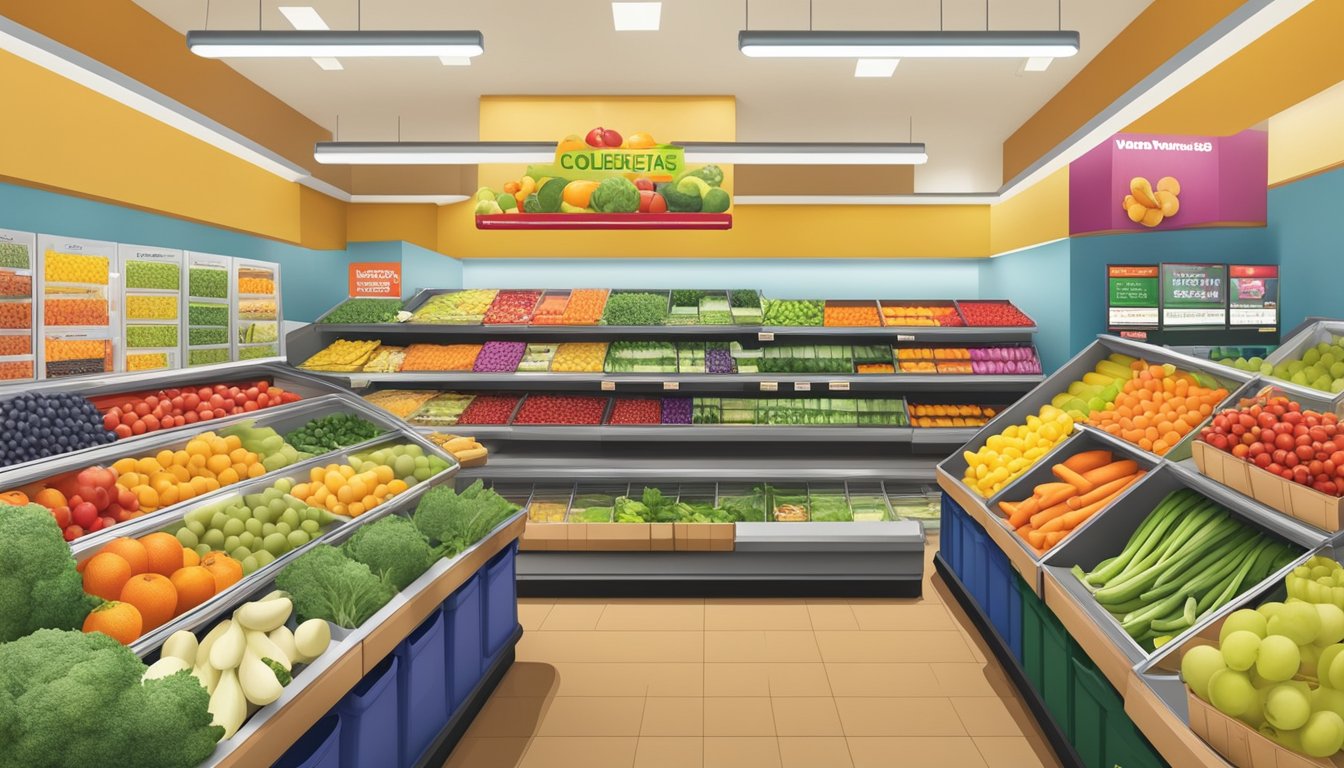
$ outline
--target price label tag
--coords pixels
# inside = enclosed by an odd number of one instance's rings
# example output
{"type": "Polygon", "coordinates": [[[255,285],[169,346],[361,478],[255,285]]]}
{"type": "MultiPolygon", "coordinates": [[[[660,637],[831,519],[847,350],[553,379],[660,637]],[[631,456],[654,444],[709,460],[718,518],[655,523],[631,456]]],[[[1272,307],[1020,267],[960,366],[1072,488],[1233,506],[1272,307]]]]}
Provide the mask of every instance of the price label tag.
{"type": "Polygon", "coordinates": [[[794,391],[799,392],[807,392],[811,390],[811,382],[794,382],[794,391]]]}
{"type": "Polygon", "coordinates": [[[830,391],[850,391],[850,382],[846,381],[834,381],[829,383],[828,387],[830,391]]]}
{"type": "Polygon", "coordinates": [[[770,381],[762,381],[760,384],[760,391],[765,392],[778,392],[778,382],[770,381]]]}
{"type": "Polygon", "coordinates": [[[679,382],[673,381],[663,381],[663,389],[666,391],[674,391],[679,390],[679,382]]]}
{"type": "Polygon", "coordinates": [[[600,387],[601,391],[615,391],[616,387],[616,382],[609,380],[602,380],[600,383],[600,387]]]}
{"type": "Polygon", "coordinates": [[[911,334],[897,334],[896,337],[897,341],[902,342],[911,342],[916,340],[915,336],[911,334]]]}
{"type": "Polygon", "coordinates": [[[350,378],[350,389],[362,389],[367,387],[370,385],[370,381],[366,378],[350,378]]]}
{"type": "Polygon", "coordinates": [[[773,332],[758,332],[757,337],[759,341],[765,342],[769,342],[774,341],[775,335],[773,332]]]}

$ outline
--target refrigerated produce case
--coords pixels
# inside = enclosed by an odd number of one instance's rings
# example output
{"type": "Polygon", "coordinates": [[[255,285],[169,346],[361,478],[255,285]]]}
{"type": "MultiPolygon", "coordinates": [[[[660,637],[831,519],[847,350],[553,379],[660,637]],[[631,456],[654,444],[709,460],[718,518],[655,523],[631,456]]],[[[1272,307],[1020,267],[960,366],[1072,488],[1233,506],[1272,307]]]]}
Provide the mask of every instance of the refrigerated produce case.
{"type": "Polygon", "coordinates": [[[179,250],[120,244],[118,250],[122,289],[123,314],[121,363],[120,370],[129,371],[158,370],[182,367],[182,288],[183,252],[179,250]]]}
{"type": "Polygon", "coordinates": [[[237,293],[232,287],[233,261],[232,257],[191,252],[185,254],[187,278],[186,305],[184,316],[186,321],[185,364],[189,367],[220,364],[235,360],[233,335],[236,325],[234,303],[237,293]]]}
{"type": "Polygon", "coordinates": [[[36,359],[33,346],[34,331],[35,297],[33,278],[37,261],[37,236],[31,233],[0,229],[0,381],[18,381],[35,379],[36,373],[36,359]]]}
{"type": "MultiPolygon", "coordinates": [[[[1284,576],[1316,555],[1340,559],[1339,534],[1269,505],[1284,495],[1257,501],[1249,482],[1235,481],[1235,488],[1221,483],[1241,460],[1197,443],[1199,426],[1161,456],[1090,424],[1085,424],[990,498],[980,496],[962,480],[968,464],[959,450],[938,466],[938,481],[944,493],[940,547],[935,566],[1009,672],[1065,765],[1258,766],[1262,764],[1318,764],[1279,747],[1244,725],[1223,716],[1190,694],[1176,672],[1182,652],[1216,638],[1221,621],[1233,611],[1283,597],[1284,576]],[[1238,581],[1190,623],[1178,622],[1156,649],[1139,642],[1075,574],[1090,571],[1118,553],[1169,493],[1185,490],[1227,511],[1228,519],[1253,532],[1252,543],[1280,543],[1292,554],[1260,579],[1238,581]],[[1034,486],[1057,478],[1050,468],[1069,457],[1100,448],[1136,462],[1147,474],[1044,553],[1031,549],[1006,523],[1000,501],[1030,498],[1034,486]],[[1193,453],[1214,453],[1197,462],[1193,453]]],[[[1308,408],[1338,412],[1338,398],[1155,346],[1104,335],[1017,403],[1001,413],[964,446],[973,453],[1008,426],[1021,423],[1107,355],[1118,353],[1204,375],[1223,384],[1228,396],[1211,413],[1265,393],[1284,394],[1308,408]]],[[[1313,324],[1294,336],[1284,348],[1299,350],[1322,341],[1330,325],[1313,324]]]]}
{"type": "Polygon", "coordinates": [[[38,235],[41,279],[37,305],[37,324],[39,336],[39,375],[47,379],[116,371],[116,350],[121,344],[118,300],[121,283],[114,271],[117,260],[117,244],[109,242],[77,239],[51,235],[38,235]]]}
{"type": "Polygon", "coordinates": [[[235,257],[232,261],[234,277],[233,305],[236,352],[236,360],[247,360],[282,357],[284,341],[280,329],[283,318],[280,269],[277,264],[235,257]]]}
{"type": "MultiPolygon", "coordinates": [[[[512,662],[514,645],[522,634],[516,619],[512,572],[516,543],[523,530],[523,512],[511,514],[483,538],[451,558],[441,559],[355,630],[332,626],[332,645],[316,660],[295,670],[294,678],[276,701],[253,712],[235,736],[218,744],[204,766],[272,765],[327,713],[347,704],[365,682],[375,679],[383,659],[404,656],[410,637],[421,637],[425,626],[439,627],[441,642],[422,666],[445,676],[434,685],[447,694],[443,707],[408,717],[419,722],[421,736],[410,749],[421,764],[440,764],[512,662]]],[[[274,591],[274,578],[283,566],[319,544],[341,544],[362,526],[391,515],[409,515],[426,489],[450,481],[458,469],[453,458],[388,414],[330,382],[273,362],[240,362],[178,370],[73,377],[41,383],[0,386],[0,403],[32,393],[80,395],[102,407],[166,388],[192,388],[226,382],[266,381],[302,397],[297,402],[130,436],[101,446],[66,453],[36,461],[0,468],[0,488],[35,487],[56,476],[82,468],[189,447],[194,435],[248,422],[285,433],[318,417],[342,412],[355,415],[375,425],[379,434],[367,440],[322,453],[74,539],[71,545],[74,558],[84,562],[115,538],[178,530],[192,514],[258,493],[282,478],[304,479],[309,470],[392,443],[412,445],[444,462],[447,469],[355,518],[336,516],[307,541],[278,556],[237,583],[140,637],[130,647],[148,663],[157,660],[161,645],[171,633],[185,629],[199,635],[243,604],[274,591]]],[[[396,733],[384,742],[394,751],[398,750],[396,733]]]]}

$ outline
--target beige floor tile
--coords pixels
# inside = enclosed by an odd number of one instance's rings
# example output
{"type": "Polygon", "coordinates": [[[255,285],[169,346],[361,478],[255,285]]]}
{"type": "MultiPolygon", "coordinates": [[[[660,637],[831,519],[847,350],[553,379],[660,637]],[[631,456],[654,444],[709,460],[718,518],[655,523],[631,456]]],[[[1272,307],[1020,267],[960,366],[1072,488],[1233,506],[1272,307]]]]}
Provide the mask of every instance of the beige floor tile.
{"type": "Polygon", "coordinates": [[[848,742],[854,768],[891,768],[896,765],[902,768],[985,768],[985,764],[973,741],[969,737],[938,738],[916,737],[892,738],[849,737],[848,742]]]}
{"type": "Polygon", "coordinates": [[[605,601],[593,601],[571,602],[556,602],[539,627],[540,631],[587,631],[596,629],[599,620],[606,607],[605,601]]]}
{"type": "Polygon", "coordinates": [[[846,739],[840,737],[781,737],[777,740],[783,768],[849,768],[852,764],[846,739]]]}
{"type": "Polygon", "coordinates": [[[775,730],[770,697],[719,697],[704,699],[704,736],[775,736],[775,730]]]}
{"type": "Polygon", "coordinates": [[[820,662],[821,658],[812,630],[802,631],[705,631],[705,662],[820,662]]]}
{"type": "Polygon", "coordinates": [[[925,603],[909,605],[852,605],[851,608],[856,618],[860,630],[956,630],[957,626],[945,607],[940,604],[925,603]]]}
{"type": "Polygon", "coordinates": [[[704,742],[704,768],[781,768],[779,748],[777,739],[773,737],[705,737],[704,742]]]}
{"type": "Polygon", "coordinates": [[[813,629],[807,605],[801,600],[789,601],[735,600],[708,600],[705,606],[705,629],[710,630],[809,630],[813,629]]]}
{"type": "Polygon", "coordinates": [[[945,696],[931,665],[919,663],[835,663],[826,665],[832,695],[839,697],[902,697],[945,696]]]}
{"type": "Polygon", "coordinates": [[[515,768],[521,761],[529,743],[528,738],[463,738],[455,748],[443,768],[515,768]]]}
{"type": "Polygon", "coordinates": [[[846,736],[963,736],[968,735],[948,698],[842,698],[835,699],[841,722],[846,736]]]}
{"type": "Polygon", "coordinates": [[[554,693],[558,696],[624,696],[669,695],[700,695],[702,690],[702,665],[698,663],[583,662],[583,663],[556,663],[557,686],[554,693]]]}
{"type": "Polygon", "coordinates": [[[815,635],[823,660],[829,663],[834,662],[969,662],[975,659],[958,631],[818,631],[815,635]]]}
{"type": "Polygon", "coordinates": [[[807,607],[813,630],[855,630],[860,629],[850,605],[845,603],[819,604],[809,603],[807,607]]]}
{"type": "Polygon", "coordinates": [[[519,622],[525,631],[539,630],[543,622],[552,609],[554,604],[552,601],[537,602],[526,599],[520,599],[518,603],[518,614],[519,622]]]}
{"type": "Polygon", "coordinates": [[[635,631],[704,630],[704,606],[702,601],[662,600],[632,601],[607,604],[595,628],[601,630],[635,631]]]}
{"type": "Polygon", "coordinates": [[[549,699],[537,697],[492,697],[486,703],[472,723],[467,735],[480,738],[527,737],[536,733],[546,716],[549,705],[549,699]]]}
{"type": "Polygon", "coordinates": [[[682,662],[702,662],[703,655],[702,633],[689,631],[647,632],[542,631],[524,634],[517,647],[517,658],[521,661],[544,661],[556,664],[566,662],[651,662],[659,663],[682,662]]]}
{"type": "Polygon", "coordinates": [[[630,768],[633,764],[638,739],[634,737],[538,737],[533,740],[519,768],[630,768]]]}
{"type": "Polygon", "coordinates": [[[1022,736],[1022,729],[1003,700],[994,695],[986,697],[960,697],[951,699],[954,707],[968,733],[973,736],[1022,736]]]}
{"type": "Polygon", "coordinates": [[[649,666],[647,696],[704,696],[704,683],[703,664],[658,664],[649,666]]]}
{"type": "Polygon", "coordinates": [[[639,736],[645,697],[580,697],[558,696],[553,699],[538,732],[538,736],[639,736]]]}
{"type": "Polygon", "coordinates": [[[1028,739],[1020,736],[992,737],[974,737],[975,743],[989,768],[1047,768],[1055,763],[1052,759],[1047,762],[1042,760],[1033,749],[1028,739]]]}
{"type": "Polygon", "coordinates": [[[775,697],[820,696],[832,696],[825,665],[821,663],[771,663],[767,665],[768,671],[770,695],[775,697]]]}
{"type": "Polygon", "coordinates": [[[779,736],[843,736],[844,734],[834,702],[831,697],[776,697],[771,698],[776,731],[779,736]]]}
{"type": "Polygon", "coordinates": [[[952,697],[971,696],[1014,696],[1014,690],[1001,670],[997,665],[973,663],[939,663],[930,665],[940,687],[940,695],[952,697]]]}
{"type": "Polygon", "coordinates": [[[633,768],[700,768],[703,764],[703,738],[697,737],[643,737],[639,739],[633,768]]]}
{"type": "Polygon", "coordinates": [[[767,697],[771,695],[770,684],[770,665],[759,663],[737,663],[704,663],[704,697],[743,696],[754,696],[767,697]]]}
{"type": "Polygon", "coordinates": [[[494,696],[505,697],[543,697],[558,693],[559,673],[554,666],[540,662],[518,662],[511,665],[494,692],[494,696]]]}
{"type": "Polygon", "coordinates": [[[659,736],[676,737],[700,737],[704,731],[704,699],[699,697],[651,697],[646,700],[641,728],[639,732],[641,737],[659,736]]]}

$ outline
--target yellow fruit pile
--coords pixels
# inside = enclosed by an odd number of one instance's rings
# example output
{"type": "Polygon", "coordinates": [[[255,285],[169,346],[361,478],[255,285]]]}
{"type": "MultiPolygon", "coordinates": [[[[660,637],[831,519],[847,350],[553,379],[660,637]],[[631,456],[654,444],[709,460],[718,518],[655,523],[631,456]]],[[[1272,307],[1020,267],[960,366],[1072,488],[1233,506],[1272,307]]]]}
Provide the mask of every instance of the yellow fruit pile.
{"type": "Polygon", "coordinates": [[[135,320],[160,319],[170,320],[178,318],[179,302],[179,297],[175,295],[170,296],[152,295],[131,295],[126,297],[126,314],[128,319],[135,320]]]}
{"type": "Polygon", "coordinates": [[[112,465],[118,473],[117,484],[136,493],[142,511],[148,512],[199,496],[222,487],[236,483],[243,479],[261,476],[266,471],[259,455],[243,448],[239,436],[220,437],[215,432],[205,432],[188,442],[184,449],[174,451],[165,449],[152,456],[121,459],[112,465]]]}
{"type": "Polygon", "coordinates": [[[366,340],[354,341],[339,339],[312,356],[299,367],[306,369],[322,371],[351,372],[361,370],[381,343],[377,340],[366,340]]]}
{"type": "Polygon", "coordinates": [[[1159,180],[1155,189],[1145,177],[1134,177],[1130,183],[1130,194],[1125,196],[1121,204],[1131,221],[1150,228],[1156,227],[1165,219],[1176,215],[1179,210],[1179,196],[1181,189],[1179,182],[1173,177],[1168,176],[1159,180]]]}
{"type": "Polygon", "coordinates": [[[982,497],[988,498],[1021,474],[1073,432],[1074,420],[1064,411],[1047,404],[1040,409],[1039,415],[1029,416],[1025,425],[1011,425],[1000,434],[990,436],[977,452],[966,451],[963,455],[968,465],[964,478],[964,483],[982,497]]]}
{"type": "Polygon", "coordinates": [[[48,251],[45,256],[44,276],[47,282],[91,284],[96,285],[107,285],[109,281],[109,257],[52,252],[48,251]]]}
{"type": "Polygon", "coordinates": [[[603,372],[608,344],[604,342],[588,343],[576,342],[560,343],[552,360],[550,371],[555,372],[603,372]]]}
{"type": "Polygon", "coordinates": [[[333,514],[356,517],[372,509],[382,502],[407,490],[409,484],[395,477],[393,467],[381,465],[364,472],[358,472],[349,464],[330,464],[325,467],[315,467],[310,470],[310,482],[293,486],[290,495],[313,506],[324,508],[333,514]]]}

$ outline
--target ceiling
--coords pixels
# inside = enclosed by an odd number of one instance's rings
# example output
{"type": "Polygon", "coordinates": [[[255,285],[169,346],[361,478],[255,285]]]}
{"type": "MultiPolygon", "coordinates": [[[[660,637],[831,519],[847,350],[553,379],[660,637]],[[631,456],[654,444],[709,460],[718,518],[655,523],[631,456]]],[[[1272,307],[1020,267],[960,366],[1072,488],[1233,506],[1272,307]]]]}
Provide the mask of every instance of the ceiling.
{"type": "MultiPolygon", "coordinates": [[[[485,36],[485,53],[468,66],[444,66],[435,59],[346,59],[342,71],[326,71],[310,60],[233,60],[233,68],[321,125],[338,132],[341,140],[396,140],[422,140],[476,140],[479,96],[494,94],[559,95],[735,95],[739,141],[905,141],[909,136],[928,145],[929,162],[915,173],[916,192],[990,192],[1000,187],[1002,142],[1047,101],[1147,6],[1151,0],[1062,0],[1062,27],[1081,33],[1081,54],[1054,62],[1046,72],[1021,72],[1022,60],[903,60],[892,78],[854,79],[852,60],[749,59],[738,52],[735,36],[744,26],[746,4],[729,0],[664,0],[660,32],[614,32],[609,0],[487,0],[480,2],[429,0],[363,0],[360,25],[364,29],[480,29],[485,36]]],[[[751,0],[748,13],[750,29],[807,29],[810,18],[813,29],[938,29],[964,29],[985,29],[987,6],[992,29],[1054,29],[1060,14],[1055,0],[777,0],[751,0]]],[[[267,29],[290,29],[277,6],[312,5],[331,28],[355,29],[358,0],[260,0],[261,25],[267,29]]],[[[207,0],[135,0],[141,6],[180,32],[205,28],[207,0]]],[[[210,30],[258,28],[259,0],[208,0],[210,30]]]]}

